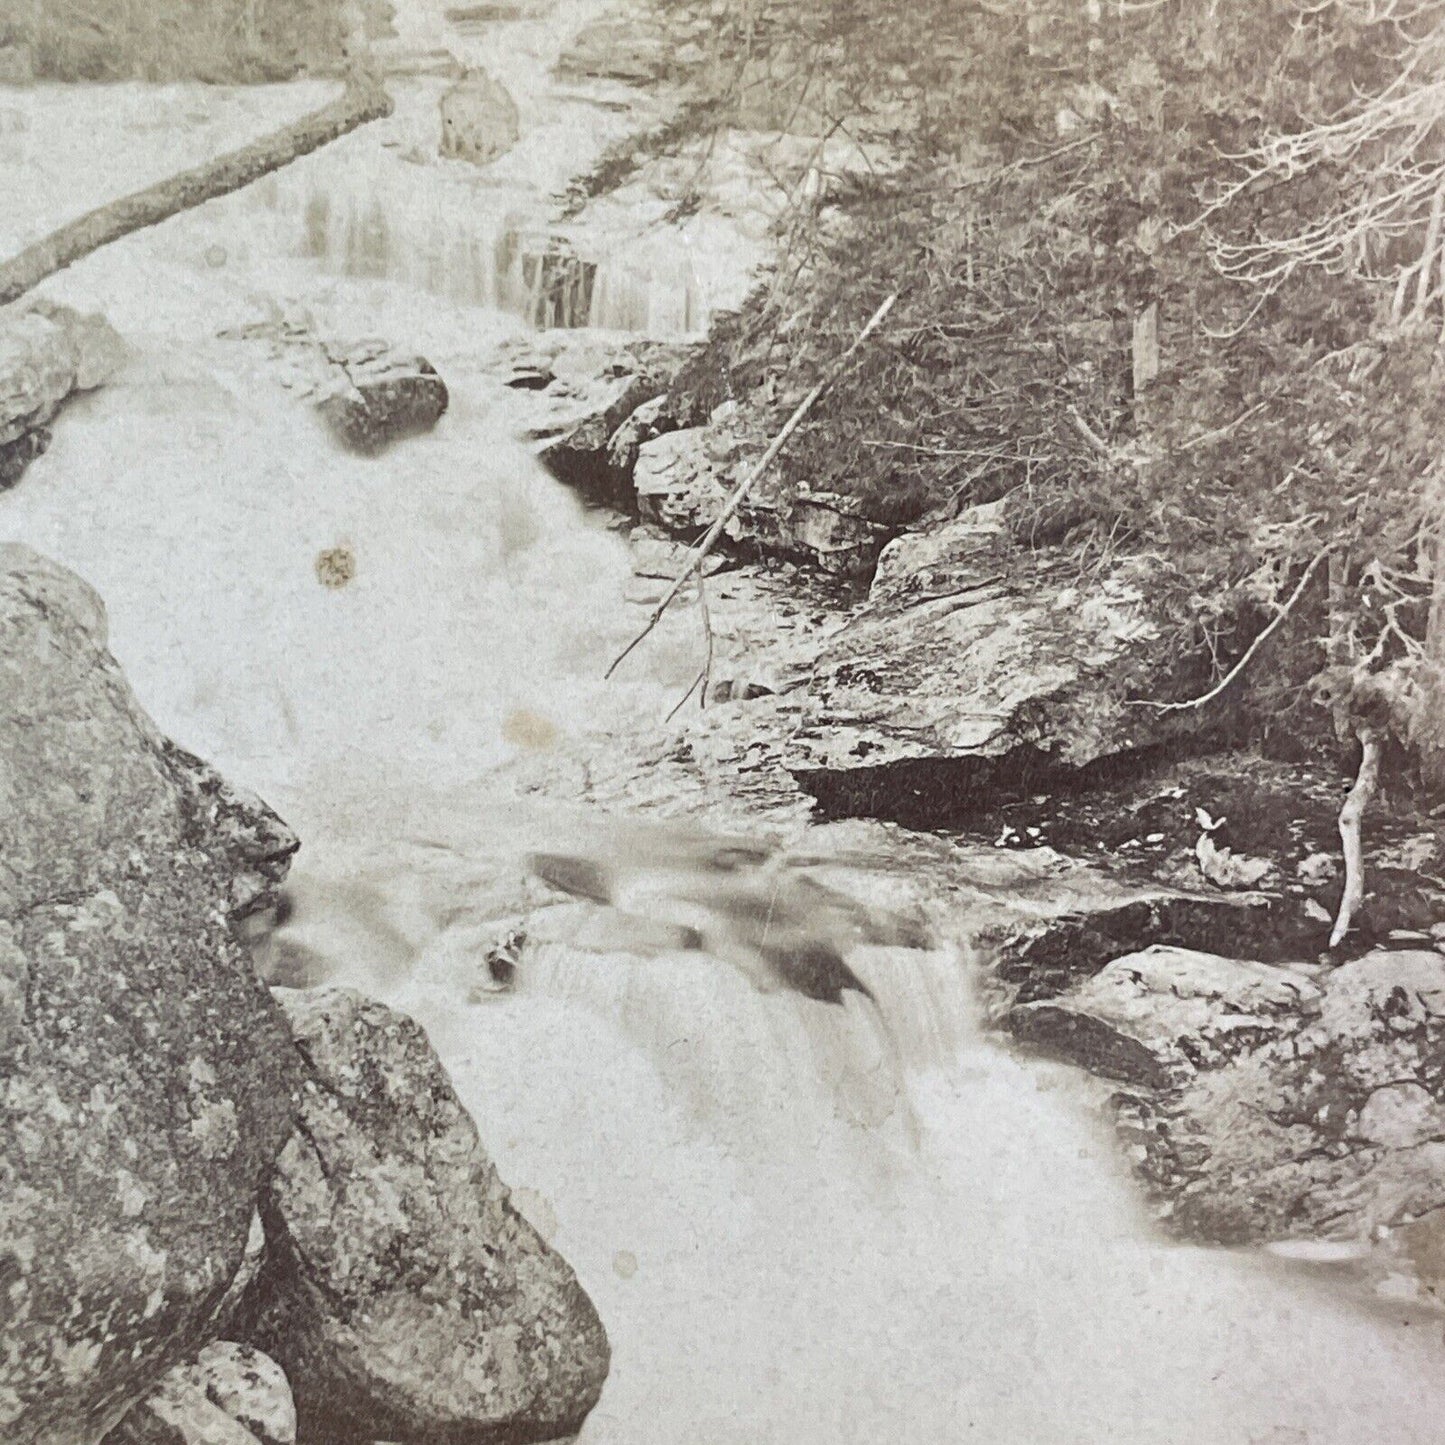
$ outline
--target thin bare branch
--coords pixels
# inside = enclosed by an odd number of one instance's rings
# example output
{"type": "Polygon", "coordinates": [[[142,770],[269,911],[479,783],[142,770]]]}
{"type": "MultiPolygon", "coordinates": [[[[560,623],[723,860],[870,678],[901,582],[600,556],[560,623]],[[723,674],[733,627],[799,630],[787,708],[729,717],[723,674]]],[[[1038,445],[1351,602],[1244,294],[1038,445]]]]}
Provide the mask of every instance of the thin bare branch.
{"type": "Polygon", "coordinates": [[[1160,712],[1189,710],[1202,707],[1222,694],[1244,671],[1267,640],[1283,623],[1303,595],[1311,579],[1321,564],[1333,551],[1336,544],[1331,541],[1315,555],[1290,596],[1267,626],[1259,633],[1241,658],[1224,678],[1209,691],[1197,698],[1181,702],[1160,702],[1144,699],[1130,700],[1129,705],[1148,707],[1160,712]]]}

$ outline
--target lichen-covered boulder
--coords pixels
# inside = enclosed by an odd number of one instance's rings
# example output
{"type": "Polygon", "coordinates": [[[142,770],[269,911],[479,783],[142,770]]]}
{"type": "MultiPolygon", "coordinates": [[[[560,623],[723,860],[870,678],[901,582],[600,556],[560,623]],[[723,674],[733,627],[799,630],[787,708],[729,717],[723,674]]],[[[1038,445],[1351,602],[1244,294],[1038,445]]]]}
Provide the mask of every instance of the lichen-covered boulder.
{"type": "Polygon", "coordinates": [[[256,1342],[284,1366],[295,1390],[301,1438],[313,1443],[382,1439],[432,1445],[471,1445],[552,1440],[575,1433],[597,1400],[608,1370],[609,1349],[602,1323],[569,1267],[518,1214],[420,1025],[347,989],[277,991],[289,1016],[305,1072],[299,1130],[281,1154],[265,1208],[268,1254],[258,1285],[256,1342]]]}
{"type": "Polygon", "coordinates": [[[208,767],[168,743],[145,715],[104,646],[104,608],[83,582],[25,547],[0,546],[0,1436],[10,1445],[97,1440],[173,1364],[202,1345],[243,1257],[260,1184],[291,1128],[293,1057],[286,1025],[234,935],[232,917],[264,900],[284,872],[297,841],[260,803],[224,786],[208,767]]]}
{"type": "Polygon", "coordinates": [[[490,164],[515,146],[520,134],[519,113],[515,102],[506,88],[483,70],[473,70],[444,93],[440,102],[441,132],[440,153],[443,157],[463,160],[478,166],[490,164]]]}

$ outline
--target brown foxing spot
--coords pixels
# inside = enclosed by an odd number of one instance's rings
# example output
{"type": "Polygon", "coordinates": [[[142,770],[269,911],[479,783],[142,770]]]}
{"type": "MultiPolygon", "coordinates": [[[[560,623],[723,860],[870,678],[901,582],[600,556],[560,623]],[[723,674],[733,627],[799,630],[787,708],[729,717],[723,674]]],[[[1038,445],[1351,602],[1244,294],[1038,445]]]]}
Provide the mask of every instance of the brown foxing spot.
{"type": "Polygon", "coordinates": [[[502,728],[503,739],[510,744],[531,750],[543,751],[555,746],[559,735],[557,727],[545,716],[523,709],[517,709],[508,714],[504,720],[502,728]]]}
{"type": "Polygon", "coordinates": [[[318,580],[325,586],[332,589],[339,589],[351,581],[356,575],[356,558],[351,549],[344,545],[323,550],[316,558],[315,569],[318,580]]]}

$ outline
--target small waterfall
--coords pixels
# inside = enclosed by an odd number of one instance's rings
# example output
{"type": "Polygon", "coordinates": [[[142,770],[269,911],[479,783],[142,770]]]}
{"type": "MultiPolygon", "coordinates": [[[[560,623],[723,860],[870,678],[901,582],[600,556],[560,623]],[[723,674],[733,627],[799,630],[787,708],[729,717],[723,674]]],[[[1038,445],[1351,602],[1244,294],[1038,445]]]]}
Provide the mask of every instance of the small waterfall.
{"type": "Polygon", "coordinates": [[[638,237],[612,236],[601,248],[584,233],[566,236],[545,226],[552,201],[459,162],[439,160],[436,153],[434,89],[419,87],[403,94],[392,144],[380,146],[349,136],[320,156],[308,157],[252,187],[243,205],[268,215],[272,231],[267,246],[345,278],[395,283],[460,305],[500,310],[535,327],[596,328],[668,336],[701,335],[712,313],[684,239],[663,227],[638,237]]]}
{"type": "Polygon", "coordinates": [[[1262,1273],[1248,1259],[1167,1244],[1150,1233],[1100,1117],[1090,1117],[1071,1070],[1011,1057],[978,1029],[969,949],[854,949],[848,960],[877,996],[878,1009],[853,995],[844,1008],[756,990],[719,960],[650,946],[634,924],[601,921],[587,904],[532,911],[514,986],[498,992],[483,964],[488,940],[515,925],[520,867],[510,847],[596,828],[579,814],[532,815],[513,800],[504,842],[480,797],[426,799],[364,828],[393,842],[361,856],[337,840],[296,865],[387,892],[386,923],[412,957],[380,990],[425,1025],[505,1177],[526,1184],[517,1201],[570,1259],[609,1325],[615,1355],[606,1393],[580,1438],[595,1445],[669,1445],[676,1441],[953,1441],[961,1422],[981,1440],[1068,1445],[1101,1437],[1131,1445],[1300,1440],[1345,1445],[1370,1437],[1421,1445],[1436,1439],[1435,1334],[1390,1331],[1325,1290],[1262,1273]],[[420,829],[429,842],[398,846],[398,833],[420,829]]]}

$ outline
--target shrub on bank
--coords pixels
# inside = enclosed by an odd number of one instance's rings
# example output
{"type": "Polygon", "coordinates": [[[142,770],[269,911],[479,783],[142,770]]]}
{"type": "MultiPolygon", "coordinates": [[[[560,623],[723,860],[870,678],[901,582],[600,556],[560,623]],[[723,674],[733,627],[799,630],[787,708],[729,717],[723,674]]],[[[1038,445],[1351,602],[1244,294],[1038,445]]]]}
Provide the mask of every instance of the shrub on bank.
{"type": "Polygon", "coordinates": [[[1157,645],[1224,678],[1327,547],[1267,659],[1241,676],[1228,705],[1291,749],[1366,732],[1400,745],[1445,785],[1445,491],[1437,407],[1445,317],[1445,4],[1399,7],[1362,0],[1223,0],[1205,9],[1181,0],[1115,7],[1040,0],[979,4],[813,0],[800,6],[751,3],[717,31],[739,86],[767,51],[777,85],[821,71],[831,78],[825,126],[836,134],[886,134],[907,162],[900,171],[832,184],[829,204],[802,201],[791,214],[777,271],[684,379],[709,400],[737,394],[774,424],[830,365],[885,294],[901,293],[889,322],[801,427],[779,462],[784,485],[852,496],[865,516],[893,527],[926,526],[972,503],[1004,497],[1015,540],[1089,568],[1121,552],[1154,555],[1175,629],[1157,645]]]}

